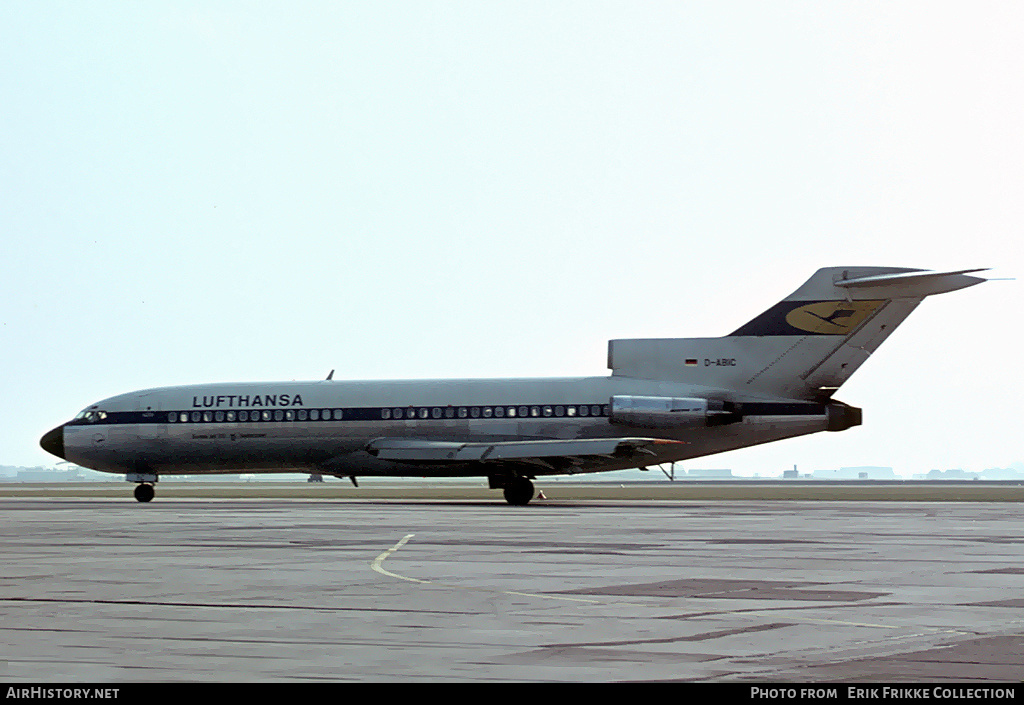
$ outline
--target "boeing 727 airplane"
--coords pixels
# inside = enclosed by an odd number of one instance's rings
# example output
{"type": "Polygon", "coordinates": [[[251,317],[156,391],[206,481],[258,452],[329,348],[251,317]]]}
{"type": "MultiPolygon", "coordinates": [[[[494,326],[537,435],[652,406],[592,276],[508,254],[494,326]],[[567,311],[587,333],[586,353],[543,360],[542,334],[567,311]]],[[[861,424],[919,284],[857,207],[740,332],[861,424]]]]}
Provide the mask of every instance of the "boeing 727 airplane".
{"type": "Polygon", "coordinates": [[[355,478],[362,476],[487,477],[491,489],[502,489],[509,504],[526,505],[534,496],[533,480],[540,476],[608,471],[658,465],[821,431],[841,431],[861,423],[861,410],[833,399],[835,392],[926,296],[962,289],[984,281],[967,270],[948,272],[876,267],[821,268],[795,292],[724,338],[611,340],[608,349],[609,376],[583,378],[485,379],[405,381],[336,381],[209,384],[148,389],[112,397],[92,405],[42,437],[41,447],[55,456],[94,470],[127,475],[139,502],[151,501],[159,475],[297,471],[355,478]]]}

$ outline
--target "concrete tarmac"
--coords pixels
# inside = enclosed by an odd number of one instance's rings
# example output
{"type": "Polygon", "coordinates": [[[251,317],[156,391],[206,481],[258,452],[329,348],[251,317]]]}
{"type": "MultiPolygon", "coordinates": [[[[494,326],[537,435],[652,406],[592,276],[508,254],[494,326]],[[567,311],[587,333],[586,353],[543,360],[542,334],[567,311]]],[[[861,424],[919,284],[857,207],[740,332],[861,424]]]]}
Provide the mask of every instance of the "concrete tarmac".
{"type": "Polygon", "coordinates": [[[0,677],[6,681],[59,682],[216,681],[729,681],[1012,682],[1024,679],[1024,543],[1018,502],[677,501],[542,500],[525,507],[507,507],[501,500],[391,499],[214,499],[167,497],[161,485],[151,505],[120,499],[0,498],[0,581],[0,677]]]}

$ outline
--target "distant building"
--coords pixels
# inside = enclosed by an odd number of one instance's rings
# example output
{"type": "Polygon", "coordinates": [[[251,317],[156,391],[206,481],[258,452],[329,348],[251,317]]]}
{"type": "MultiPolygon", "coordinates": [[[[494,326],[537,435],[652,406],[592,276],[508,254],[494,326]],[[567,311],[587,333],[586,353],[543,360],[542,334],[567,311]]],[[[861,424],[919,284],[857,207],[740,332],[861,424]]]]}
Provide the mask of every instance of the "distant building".
{"type": "Polygon", "coordinates": [[[731,469],[690,469],[686,471],[687,477],[706,479],[729,479],[733,478],[731,469]]]}
{"type": "Polygon", "coordinates": [[[62,469],[48,468],[42,467],[22,468],[18,469],[14,477],[14,482],[43,483],[80,482],[91,479],[84,474],[83,469],[77,466],[72,466],[62,469]]]}
{"type": "Polygon", "coordinates": [[[813,472],[813,478],[821,480],[844,480],[857,479],[880,480],[890,480],[899,479],[892,467],[874,466],[855,466],[851,467],[842,467],[837,469],[817,470],[813,472]]]}
{"type": "Polygon", "coordinates": [[[969,473],[960,468],[943,470],[933,469],[927,473],[926,478],[930,480],[954,480],[977,479],[977,473],[969,473]]]}
{"type": "Polygon", "coordinates": [[[925,474],[915,474],[913,479],[926,480],[977,480],[1000,481],[1013,481],[1024,482],[1024,473],[1016,469],[1018,463],[1006,468],[990,468],[978,472],[966,471],[961,468],[948,469],[944,470],[934,469],[925,474]]]}
{"type": "Polygon", "coordinates": [[[991,480],[1024,480],[1024,473],[1017,470],[1012,467],[1006,468],[991,468],[983,470],[979,474],[982,479],[991,480]]]}

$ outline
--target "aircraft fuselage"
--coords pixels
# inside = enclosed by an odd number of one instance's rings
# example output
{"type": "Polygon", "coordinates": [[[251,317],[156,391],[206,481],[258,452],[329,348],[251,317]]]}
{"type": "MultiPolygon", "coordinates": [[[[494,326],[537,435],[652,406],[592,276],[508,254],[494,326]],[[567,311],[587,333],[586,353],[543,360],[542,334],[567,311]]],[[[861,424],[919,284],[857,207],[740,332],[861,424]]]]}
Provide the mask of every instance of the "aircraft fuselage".
{"type": "MultiPolygon", "coordinates": [[[[357,382],[334,381],[205,385],[159,388],[116,396],[93,405],[63,427],[63,457],[77,465],[114,473],[198,474],[202,473],[312,471],[346,475],[487,475],[496,470],[478,462],[461,464],[380,460],[366,450],[373,439],[393,437],[438,441],[485,442],[631,437],[644,436],[682,442],[658,447],[656,455],[602,460],[596,467],[576,466],[567,471],[582,472],[654,465],[827,429],[828,405],[795,400],[741,399],[729,391],[612,376],[608,377],[357,382]],[[613,422],[612,398],[623,395],[720,399],[747,409],[736,422],[713,427],[702,424],[657,429],[613,422]]],[[[533,475],[554,474],[562,469],[536,465],[533,475]]]]}

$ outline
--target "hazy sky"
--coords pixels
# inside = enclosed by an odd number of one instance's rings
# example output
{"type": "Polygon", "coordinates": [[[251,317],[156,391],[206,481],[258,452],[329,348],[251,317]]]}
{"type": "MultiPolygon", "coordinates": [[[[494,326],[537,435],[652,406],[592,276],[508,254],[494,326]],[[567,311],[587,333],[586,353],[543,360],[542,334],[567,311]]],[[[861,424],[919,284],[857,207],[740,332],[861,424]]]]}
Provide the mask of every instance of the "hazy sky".
{"type": "Polygon", "coordinates": [[[954,467],[976,470],[1024,461],[1021,424],[1024,293],[1024,4],[1017,2],[477,2],[33,2],[0,3],[0,398],[0,464],[50,465],[38,437],[98,399],[135,389],[198,382],[322,378],[334,367],[336,379],[603,375],[608,338],[717,336],[728,333],[795,289],[820,266],[995,267],[989,276],[1015,277],[928,299],[836,396],[864,409],[864,425],[685,463],[683,467],[730,467],[743,474],[889,464],[902,474],[954,467]]]}

